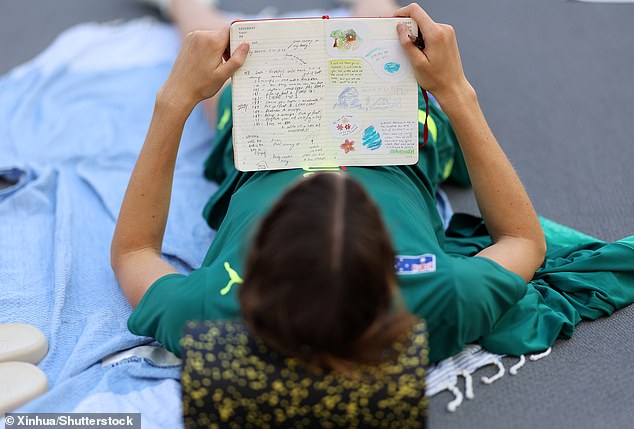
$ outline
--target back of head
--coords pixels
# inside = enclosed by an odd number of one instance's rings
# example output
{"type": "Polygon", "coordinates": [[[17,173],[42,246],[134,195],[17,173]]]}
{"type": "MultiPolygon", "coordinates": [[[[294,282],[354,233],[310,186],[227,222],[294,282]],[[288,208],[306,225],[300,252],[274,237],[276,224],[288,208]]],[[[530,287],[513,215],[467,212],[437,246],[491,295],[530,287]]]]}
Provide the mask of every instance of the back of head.
{"type": "Polygon", "coordinates": [[[386,348],[411,328],[414,319],[401,311],[394,311],[392,304],[395,286],[394,255],[388,233],[376,206],[362,187],[345,174],[322,173],[303,180],[285,193],[263,220],[251,246],[245,273],[245,281],[240,291],[240,299],[244,320],[253,332],[271,345],[283,352],[306,359],[321,366],[332,367],[338,362],[367,363],[383,360],[386,348]]]}

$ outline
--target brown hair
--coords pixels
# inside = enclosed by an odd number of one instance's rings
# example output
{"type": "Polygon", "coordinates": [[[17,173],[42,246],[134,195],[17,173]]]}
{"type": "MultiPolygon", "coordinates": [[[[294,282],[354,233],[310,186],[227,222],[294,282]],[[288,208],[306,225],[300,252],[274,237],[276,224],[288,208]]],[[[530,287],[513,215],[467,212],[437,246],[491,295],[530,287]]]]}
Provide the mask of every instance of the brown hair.
{"type": "Polygon", "coordinates": [[[396,282],[393,251],[390,239],[377,207],[363,188],[346,174],[320,173],[300,181],[283,195],[263,220],[253,240],[247,260],[244,283],[239,294],[243,317],[250,330],[264,341],[280,351],[325,368],[345,370],[359,363],[377,363],[386,359],[392,345],[409,332],[416,319],[393,305],[396,282]]]}

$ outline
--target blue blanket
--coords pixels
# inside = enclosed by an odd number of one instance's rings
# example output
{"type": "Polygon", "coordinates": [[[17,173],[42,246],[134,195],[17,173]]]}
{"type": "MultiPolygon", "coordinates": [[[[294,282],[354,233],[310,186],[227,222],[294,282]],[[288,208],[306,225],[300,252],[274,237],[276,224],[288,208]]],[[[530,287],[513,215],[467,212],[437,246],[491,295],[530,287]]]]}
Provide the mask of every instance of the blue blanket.
{"type": "MultiPolygon", "coordinates": [[[[129,394],[117,410],[137,411],[144,405],[144,427],[180,425],[177,400],[167,416],[160,415],[162,399],[152,400],[152,395],[178,397],[178,366],[158,367],[146,359],[129,359],[109,366],[100,363],[107,355],[152,341],[129,333],[125,323],[132,310],[120,291],[109,265],[109,246],[122,197],[152,114],[155,93],[167,76],[178,47],[178,34],[166,25],[140,20],[121,26],[83,25],[65,32],[44,54],[0,79],[0,178],[15,184],[0,191],[0,308],[0,323],[27,323],[42,329],[49,342],[49,352],[40,365],[48,377],[50,392],[28,405],[25,410],[54,411],[95,410],[98,403],[113,402],[129,394]]],[[[209,151],[212,131],[201,110],[197,109],[188,121],[176,169],[173,198],[163,249],[165,257],[185,272],[199,266],[214,235],[201,217],[202,207],[217,187],[203,178],[201,161],[209,151]]]]}

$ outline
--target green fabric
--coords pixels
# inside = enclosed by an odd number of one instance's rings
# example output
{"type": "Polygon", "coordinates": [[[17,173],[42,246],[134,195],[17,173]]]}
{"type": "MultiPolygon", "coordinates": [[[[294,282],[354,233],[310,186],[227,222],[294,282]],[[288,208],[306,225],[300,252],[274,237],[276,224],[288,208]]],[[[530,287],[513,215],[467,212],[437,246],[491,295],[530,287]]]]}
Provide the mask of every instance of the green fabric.
{"type": "MultiPolygon", "coordinates": [[[[634,301],[633,237],[616,243],[604,243],[548,221],[547,233],[549,249],[548,259],[530,284],[489,259],[471,256],[492,242],[481,219],[465,215],[456,215],[445,233],[435,205],[436,187],[445,179],[461,181],[466,168],[453,132],[446,117],[435,105],[430,104],[430,115],[434,123],[434,130],[427,145],[421,149],[419,162],[412,166],[361,168],[348,168],[345,172],[359,181],[377,202],[391,235],[396,254],[411,256],[430,254],[435,256],[435,271],[399,275],[399,290],[406,307],[427,322],[430,346],[430,361],[434,362],[459,352],[466,343],[478,341],[496,353],[516,354],[544,350],[559,336],[569,336],[581,318],[594,318],[634,301]]],[[[219,128],[210,157],[205,164],[205,177],[219,182],[219,189],[204,208],[204,215],[210,226],[218,231],[201,267],[189,275],[167,275],[153,284],[129,319],[128,326],[133,333],[154,337],[172,351],[180,355],[179,340],[187,320],[223,320],[240,318],[237,294],[248,244],[259,220],[289,185],[314,171],[294,170],[243,173],[234,170],[231,140],[230,95],[228,91],[222,95],[219,106],[219,128]]]]}
{"type": "MultiPolygon", "coordinates": [[[[480,339],[480,344],[493,353],[516,355],[546,350],[558,338],[570,338],[576,325],[583,319],[591,320],[610,315],[615,311],[634,302],[634,235],[610,244],[544,218],[539,217],[547,242],[547,252],[544,264],[538,269],[533,279],[528,283],[526,294],[501,317],[496,322],[492,330],[480,339]]],[[[446,250],[451,253],[471,256],[492,243],[482,220],[477,217],[458,213],[452,219],[447,232],[446,250]]]]}

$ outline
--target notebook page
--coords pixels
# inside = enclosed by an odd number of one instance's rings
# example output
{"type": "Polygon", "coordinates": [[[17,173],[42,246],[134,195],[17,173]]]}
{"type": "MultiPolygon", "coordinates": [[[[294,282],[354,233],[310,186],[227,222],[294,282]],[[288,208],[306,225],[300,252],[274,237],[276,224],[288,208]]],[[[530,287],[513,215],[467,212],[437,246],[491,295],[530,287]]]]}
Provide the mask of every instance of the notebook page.
{"type": "Polygon", "coordinates": [[[335,160],[326,156],[323,144],[327,130],[322,126],[325,103],[325,90],[327,75],[324,42],[324,28],[322,19],[301,19],[295,20],[248,21],[234,23],[231,27],[231,48],[232,52],[243,40],[250,44],[250,51],[244,64],[233,76],[232,95],[234,160],[237,169],[243,171],[283,169],[307,166],[335,166],[335,160]]]}
{"type": "Polygon", "coordinates": [[[328,78],[326,89],[326,110],[323,118],[328,131],[325,143],[330,153],[336,158],[336,165],[400,165],[417,163],[418,156],[418,87],[410,64],[400,44],[396,28],[399,22],[407,23],[414,35],[418,30],[415,22],[408,18],[344,18],[325,20],[326,55],[328,78]]]}
{"type": "Polygon", "coordinates": [[[405,22],[416,35],[416,23],[408,18],[347,18],[341,19],[278,20],[237,22],[231,26],[231,50],[244,40],[252,45],[244,66],[233,76],[233,134],[235,167],[243,171],[295,168],[365,165],[393,165],[412,164],[418,161],[418,88],[410,65],[401,47],[396,30],[397,22],[405,22]]]}

